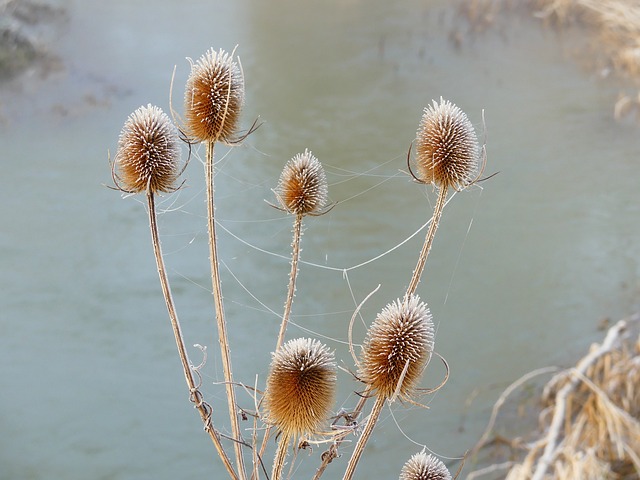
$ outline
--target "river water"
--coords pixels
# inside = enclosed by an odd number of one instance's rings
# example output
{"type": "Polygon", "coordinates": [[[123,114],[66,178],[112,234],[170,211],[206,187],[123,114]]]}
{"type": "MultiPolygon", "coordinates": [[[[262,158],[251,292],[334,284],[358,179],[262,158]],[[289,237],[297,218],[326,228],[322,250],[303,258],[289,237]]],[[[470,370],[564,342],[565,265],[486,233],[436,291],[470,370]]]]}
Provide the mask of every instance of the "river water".
{"type": "MultiPolygon", "coordinates": [[[[3,163],[0,218],[0,479],[87,479],[225,478],[225,473],[190,404],[157,279],[143,200],[110,190],[108,155],[115,152],[119,130],[131,111],[149,102],[169,111],[170,81],[175,64],[173,107],[180,112],[189,63],[210,48],[238,49],[246,79],[245,127],[259,116],[262,126],[239,148],[218,147],[216,186],[223,282],[236,380],[263,388],[286,291],[292,219],[267,205],[285,161],[308,147],[325,164],[334,208],[325,216],[306,219],[300,276],[289,336],[319,336],[333,349],[345,370],[355,370],[346,345],[348,323],[356,304],[380,284],[381,288],[362,308],[366,322],[404,291],[426,231],[403,243],[427,222],[436,197],[432,189],[409,181],[405,158],[425,105],[442,96],[461,106],[482,136],[484,109],[488,157],[487,172],[500,174],[454,197],[447,206],[418,292],[430,305],[437,326],[436,349],[450,364],[451,379],[437,394],[422,399],[430,409],[397,404],[386,409],[359,467],[359,478],[396,478],[403,463],[424,445],[444,458],[456,458],[472,447],[487,422],[492,404],[507,384],[539,366],[572,364],[600,334],[596,327],[603,318],[617,319],[639,309],[640,272],[638,158],[640,153],[637,126],[614,123],[611,113],[616,87],[575,66],[563,38],[516,18],[505,31],[491,31],[454,45],[451,32],[464,27],[444,1],[343,1],[313,2],[240,0],[233,2],[68,1],[69,18],[49,48],[60,56],[61,65],[44,80],[32,76],[3,88],[1,142],[3,163]]],[[[209,347],[202,388],[220,430],[227,431],[208,271],[201,149],[195,149],[183,190],[160,199],[160,226],[166,258],[187,343],[209,347]]],[[[362,387],[342,371],[337,408],[352,408],[362,387]]],[[[323,446],[315,446],[312,456],[298,456],[296,478],[310,478],[323,446]]],[[[424,387],[438,385],[444,369],[435,361],[426,374],[424,387]]],[[[332,464],[325,478],[339,478],[351,447],[345,445],[344,456],[332,464]]],[[[240,392],[241,405],[253,409],[251,395],[240,392]]],[[[357,322],[354,341],[362,341],[365,329],[357,322]]],[[[189,353],[199,363],[198,349],[189,353]]]]}

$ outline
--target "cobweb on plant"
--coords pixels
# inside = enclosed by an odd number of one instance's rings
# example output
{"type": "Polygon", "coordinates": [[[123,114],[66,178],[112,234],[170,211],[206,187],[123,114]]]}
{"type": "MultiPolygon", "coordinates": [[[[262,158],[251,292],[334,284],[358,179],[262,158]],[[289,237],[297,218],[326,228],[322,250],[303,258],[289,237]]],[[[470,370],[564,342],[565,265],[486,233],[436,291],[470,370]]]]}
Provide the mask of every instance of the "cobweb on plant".
{"type": "MultiPolygon", "coordinates": [[[[325,263],[320,262],[312,257],[307,259],[304,251],[299,264],[301,278],[307,279],[320,271],[334,275],[344,286],[345,295],[349,298],[353,308],[325,311],[296,313],[296,304],[301,298],[294,301],[294,314],[290,322],[290,335],[296,330],[295,336],[312,336],[346,348],[348,343],[345,338],[337,338],[312,325],[305,324],[302,319],[312,317],[340,317],[349,318],[360,301],[361,295],[354,286],[352,276],[354,272],[372,269],[386,257],[410,244],[408,254],[412,259],[406,266],[406,276],[408,281],[417,251],[413,252],[412,240],[419,242],[432,219],[413,215],[401,224],[406,227],[407,232],[395,231],[400,239],[396,239],[388,246],[387,236],[379,235],[375,243],[381,245],[377,252],[368,247],[366,257],[346,265],[340,261],[329,262],[330,247],[326,246],[325,263]]],[[[397,157],[359,172],[322,162],[330,179],[329,194],[337,203],[336,210],[328,216],[354,203],[364,201],[371,195],[384,195],[385,184],[401,181],[405,184],[396,189],[399,199],[408,188],[422,193],[424,208],[420,207],[420,212],[427,212],[432,203],[426,188],[410,184],[410,177],[404,172],[396,169],[395,165],[402,165],[402,158],[397,157]],[[359,185],[356,192],[344,198],[334,198],[331,192],[355,180],[359,185]],[[361,185],[363,180],[373,180],[367,185],[361,185]]],[[[260,212],[269,212],[268,205],[252,208],[248,219],[236,216],[218,203],[216,214],[216,224],[227,240],[242,246],[260,257],[276,260],[280,265],[287,265],[291,260],[288,244],[277,244],[277,249],[260,243],[263,237],[249,238],[242,232],[243,224],[247,227],[276,224],[284,226],[273,230],[282,234],[290,232],[292,216],[279,213],[272,217],[260,212]]],[[[267,300],[254,290],[246,276],[251,274],[247,270],[239,271],[238,264],[225,253],[224,243],[221,249],[221,268],[228,276],[223,285],[223,290],[229,291],[231,280],[247,296],[244,301],[227,294],[225,300],[246,312],[255,312],[257,316],[266,314],[274,319],[274,327],[281,316],[286,284],[286,274],[271,281],[277,290],[278,301],[267,300]]],[[[233,197],[244,203],[244,196],[248,191],[254,196],[262,195],[264,199],[272,200],[272,189],[277,181],[277,176],[253,183],[238,179],[244,175],[236,173],[234,164],[239,158],[222,149],[220,157],[216,161],[216,180],[219,184],[235,182],[243,188],[233,191],[233,197]]],[[[183,251],[197,241],[206,241],[206,229],[203,222],[202,227],[182,233],[170,233],[168,237],[174,236],[176,247],[167,251],[166,255],[176,257],[171,268],[172,273],[205,292],[211,293],[211,288],[208,284],[207,273],[197,279],[190,274],[185,274],[177,261],[183,251]]],[[[198,212],[204,192],[196,175],[191,171],[188,184],[189,188],[165,198],[162,207],[162,213],[179,212],[189,217],[195,217],[199,220],[202,214],[198,212]]],[[[200,371],[206,383],[210,381],[217,384],[221,375],[216,364],[216,355],[211,355],[209,361],[213,363],[214,374],[210,367],[203,366],[200,371]]],[[[346,396],[338,393],[336,409],[348,409],[353,402],[353,394],[346,396]]],[[[464,242],[459,248],[458,258],[453,269],[447,290],[447,298],[464,246],[464,242]]],[[[315,228],[328,220],[321,217],[304,220],[315,228]]],[[[322,292],[303,292],[299,288],[298,293],[305,296],[322,296],[322,292]]],[[[214,397],[213,404],[225,398],[213,392],[207,392],[214,397]]],[[[465,236],[465,240],[473,223],[474,209],[465,236]]],[[[391,417],[403,436],[407,436],[393,416],[391,417]]],[[[194,151],[195,167],[200,161],[198,153],[194,151]]],[[[199,352],[195,352],[193,362],[199,363],[199,352]]],[[[447,204],[457,195],[454,191],[447,200],[447,204]]],[[[353,367],[342,363],[343,371],[353,367]]],[[[212,343],[210,339],[206,341],[199,339],[200,344],[212,343]]],[[[190,221],[188,225],[199,225],[199,221],[190,221]]],[[[384,304],[393,299],[379,298],[384,304]]],[[[318,258],[317,245],[312,253],[318,258]]],[[[419,441],[411,440],[415,444],[425,447],[419,441]]],[[[303,250],[307,242],[308,238],[303,238],[303,250]]],[[[333,228],[329,217],[327,228],[333,228]]],[[[363,326],[368,323],[360,316],[363,326]]],[[[229,198],[229,192],[222,193],[229,198]]],[[[350,362],[346,356],[342,360],[350,362]]],[[[280,273],[271,275],[276,278],[280,273]]]]}

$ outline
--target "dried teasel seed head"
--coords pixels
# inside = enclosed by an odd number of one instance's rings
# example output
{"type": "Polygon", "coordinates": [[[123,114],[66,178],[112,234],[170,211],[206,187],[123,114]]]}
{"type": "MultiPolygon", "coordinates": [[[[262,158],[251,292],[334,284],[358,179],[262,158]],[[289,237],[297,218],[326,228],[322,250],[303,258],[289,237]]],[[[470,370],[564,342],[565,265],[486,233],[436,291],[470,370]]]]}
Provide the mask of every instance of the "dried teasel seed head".
{"type": "Polygon", "coordinates": [[[159,107],[150,104],[141,107],[134,111],[127,119],[120,134],[117,152],[114,163],[114,177],[120,188],[126,191],[138,193],[149,188],[152,193],[172,191],[180,171],[180,165],[181,152],[176,129],[170,119],[159,107]]]}
{"type": "Polygon", "coordinates": [[[275,192],[282,207],[290,213],[303,215],[310,214],[318,214],[327,202],[328,191],[327,182],[324,170],[320,162],[309,150],[305,149],[305,153],[300,153],[293,157],[285,166],[282,172],[275,192]]]}
{"type": "Polygon", "coordinates": [[[473,183],[476,177],[481,151],[474,128],[465,113],[457,106],[441,98],[438,104],[434,99],[432,104],[425,108],[417,133],[416,146],[416,163],[419,179],[425,183],[432,183],[441,188],[453,187],[457,190],[461,190],[473,183]]]}
{"type": "Polygon", "coordinates": [[[244,81],[241,70],[238,65],[233,59],[233,54],[229,54],[222,50],[216,51],[210,49],[196,62],[191,61],[191,71],[186,84],[185,97],[185,126],[188,137],[192,142],[218,141],[229,144],[237,142],[237,134],[240,112],[244,102],[244,81]]]}
{"type": "Polygon", "coordinates": [[[401,471],[399,480],[451,480],[451,475],[444,463],[432,455],[421,452],[414,455],[406,462],[401,471]]]}
{"type": "Polygon", "coordinates": [[[413,295],[406,301],[398,300],[386,306],[377,316],[367,333],[360,360],[359,376],[361,380],[371,387],[377,395],[391,400],[396,394],[403,399],[410,398],[424,369],[428,363],[434,348],[434,327],[431,314],[426,303],[420,301],[419,296],[413,295]]]}
{"type": "Polygon", "coordinates": [[[333,353],[319,341],[305,338],[297,338],[284,343],[273,355],[267,380],[265,399],[268,421],[274,424],[286,435],[295,437],[317,431],[321,423],[329,416],[333,402],[336,384],[336,367],[333,353]]]}

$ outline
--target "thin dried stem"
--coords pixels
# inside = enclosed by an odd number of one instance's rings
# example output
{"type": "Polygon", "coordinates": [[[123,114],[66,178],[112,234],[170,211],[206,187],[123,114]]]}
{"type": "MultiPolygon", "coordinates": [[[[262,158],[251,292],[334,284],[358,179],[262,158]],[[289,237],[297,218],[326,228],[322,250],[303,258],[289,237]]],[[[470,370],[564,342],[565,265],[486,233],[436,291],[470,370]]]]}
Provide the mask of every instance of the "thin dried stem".
{"type": "Polygon", "coordinates": [[[270,438],[272,426],[267,426],[265,433],[263,437],[261,446],[259,452],[259,456],[262,457],[264,456],[269,438],[270,438]]]}
{"type": "MultiPolygon", "coordinates": [[[[320,479],[327,467],[333,460],[339,456],[338,449],[346,437],[349,432],[348,430],[345,435],[337,438],[332,446],[322,454],[322,463],[316,472],[312,480],[316,480],[320,479]]],[[[367,387],[361,395],[358,403],[354,410],[350,414],[350,416],[355,422],[360,415],[368,399],[369,399],[370,387],[367,387]]]]}
{"type": "Polygon", "coordinates": [[[242,449],[241,436],[237,412],[237,405],[231,365],[230,350],[223,304],[217,249],[217,243],[215,227],[214,178],[214,149],[215,141],[206,141],[206,156],[205,171],[207,199],[209,244],[211,273],[216,317],[223,370],[232,433],[235,439],[234,448],[240,480],[244,480],[246,476],[242,449]]]}
{"type": "Polygon", "coordinates": [[[278,444],[276,452],[272,469],[271,480],[280,480],[282,473],[283,468],[285,463],[287,450],[290,442],[290,437],[284,433],[278,444]]]}
{"type": "Polygon", "coordinates": [[[439,188],[437,201],[432,220],[426,235],[425,241],[406,293],[405,296],[405,303],[414,294],[420,281],[435,235],[446,201],[448,188],[447,184],[442,184],[439,188]]]}
{"type": "Polygon", "coordinates": [[[276,351],[278,350],[284,341],[287,326],[290,315],[293,299],[295,294],[298,265],[300,254],[301,231],[303,215],[302,213],[297,213],[295,219],[293,229],[292,252],[291,269],[289,277],[288,293],[284,308],[284,311],[276,346],[276,351]]]}
{"type": "Polygon", "coordinates": [[[372,433],[376,423],[380,415],[385,402],[385,397],[381,396],[377,396],[371,412],[361,435],[355,447],[344,474],[343,480],[351,480],[355,472],[357,465],[367,443],[372,433]]]}
{"type": "Polygon", "coordinates": [[[230,460],[223,448],[218,434],[212,424],[210,407],[202,399],[202,395],[194,378],[188,358],[176,310],[173,301],[170,287],[163,259],[157,226],[154,193],[148,188],[147,194],[150,228],[153,246],[159,277],[178,351],[186,381],[191,394],[191,398],[199,412],[207,432],[210,436],[214,445],[230,476],[233,480],[238,480],[238,476],[234,470],[230,460]]]}

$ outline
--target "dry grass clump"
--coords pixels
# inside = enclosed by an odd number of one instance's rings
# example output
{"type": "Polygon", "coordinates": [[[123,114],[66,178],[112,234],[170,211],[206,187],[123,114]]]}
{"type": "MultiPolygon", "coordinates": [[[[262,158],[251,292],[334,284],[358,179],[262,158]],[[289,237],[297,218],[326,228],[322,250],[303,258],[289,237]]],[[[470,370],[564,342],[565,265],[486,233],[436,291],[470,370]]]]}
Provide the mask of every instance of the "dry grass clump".
{"type": "MultiPolygon", "coordinates": [[[[590,28],[591,35],[589,43],[590,51],[599,53],[597,67],[604,71],[611,71],[617,76],[632,82],[636,89],[640,88],[640,3],[630,0],[580,0],[575,8],[582,10],[584,21],[590,28]]],[[[621,92],[614,107],[614,117],[619,120],[629,116],[635,116],[636,120],[640,120],[640,90],[635,93],[621,92]]]]}
{"type": "Polygon", "coordinates": [[[484,31],[496,26],[503,14],[520,13],[524,12],[543,21],[546,25],[558,28],[564,28],[574,26],[585,27],[586,33],[585,58],[596,55],[602,63],[598,66],[612,68],[615,74],[628,77],[636,81],[640,81],[640,65],[639,58],[640,38],[640,4],[635,0],[466,0],[460,2],[457,7],[458,15],[467,21],[475,33],[484,31]]]}
{"type": "MultiPolygon", "coordinates": [[[[629,342],[628,338],[632,325],[640,321],[640,314],[619,322],[610,329],[602,344],[594,344],[587,355],[573,368],[564,370],[554,376],[545,386],[541,396],[542,410],[539,416],[540,432],[534,440],[526,444],[524,456],[517,462],[504,464],[509,470],[506,479],[511,480],[576,479],[623,480],[640,478],[640,336],[635,342],[629,342]]],[[[469,478],[480,476],[473,474],[469,478]]]]}
{"type": "Polygon", "coordinates": [[[630,79],[640,85],[640,4],[634,0],[566,0],[562,1],[540,0],[529,0],[537,16],[557,26],[566,26],[570,24],[579,24],[587,27],[588,37],[587,49],[591,55],[595,54],[600,61],[598,67],[611,69],[616,75],[630,79]]]}
{"type": "MultiPolygon", "coordinates": [[[[621,92],[614,107],[614,115],[617,120],[633,114],[640,120],[640,75],[640,3],[636,0],[464,0],[459,3],[458,10],[459,15],[467,20],[473,33],[481,32],[496,26],[502,13],[524,12],[561,31],[573,27],[581,28],[582,42],[577,51],[577,58],[580,63],[603,76],[612,76],[632,85],[636,93],[621,92]]],[[[457,45],[462,43],[462,35],[456,31],[451,36],[457,45]]]]}

